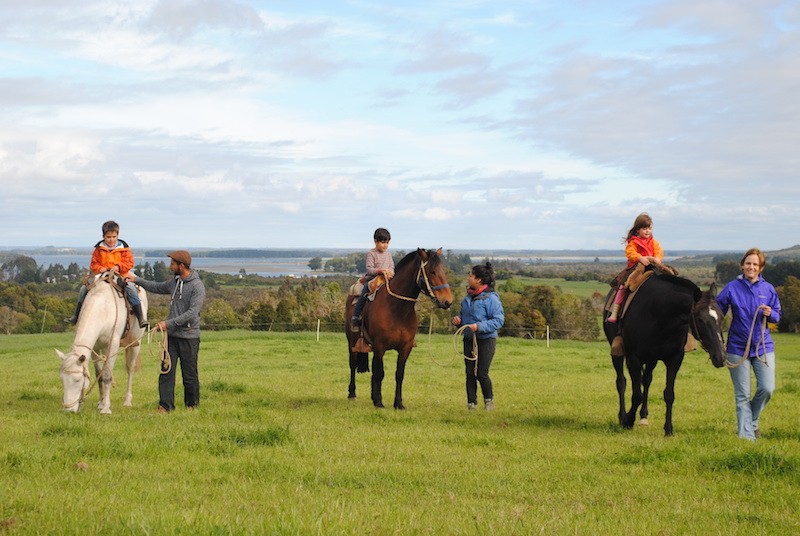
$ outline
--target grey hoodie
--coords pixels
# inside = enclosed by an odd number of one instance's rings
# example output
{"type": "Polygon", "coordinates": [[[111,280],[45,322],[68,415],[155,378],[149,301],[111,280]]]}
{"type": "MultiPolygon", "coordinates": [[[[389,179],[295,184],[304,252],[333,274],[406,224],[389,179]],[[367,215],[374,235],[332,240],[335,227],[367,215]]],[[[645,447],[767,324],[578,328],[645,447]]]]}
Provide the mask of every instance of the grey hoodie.
{"type": "Polygon", "coordinates": [[[162,282],[155,282],[136,277],[134,282],[149,292],[160,294],[171,294],[169,317],[166,322],[168,336],[184,339],[196,339],[200,337],[200,311],[205,299],[205,287],[196,271],[192,271],[184,280],[177,276],[172,279],[162,282]]]}

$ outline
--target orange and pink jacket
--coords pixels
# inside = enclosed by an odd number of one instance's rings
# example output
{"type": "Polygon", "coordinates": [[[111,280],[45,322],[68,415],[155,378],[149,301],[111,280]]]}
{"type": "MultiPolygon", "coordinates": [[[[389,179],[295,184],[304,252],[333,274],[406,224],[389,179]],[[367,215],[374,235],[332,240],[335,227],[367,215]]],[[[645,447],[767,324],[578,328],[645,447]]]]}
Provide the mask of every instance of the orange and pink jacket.
{"type": "Polygon", "coordinates": [[[656,257],[659,261],[663,261],[664,252],[658,241],[652,237],[645,239],[635,235],[628,240],[625,252],[628,262],[626,269],[631,267],[638,263],[640,258],[644,256],[649,256],[656,257]]]}

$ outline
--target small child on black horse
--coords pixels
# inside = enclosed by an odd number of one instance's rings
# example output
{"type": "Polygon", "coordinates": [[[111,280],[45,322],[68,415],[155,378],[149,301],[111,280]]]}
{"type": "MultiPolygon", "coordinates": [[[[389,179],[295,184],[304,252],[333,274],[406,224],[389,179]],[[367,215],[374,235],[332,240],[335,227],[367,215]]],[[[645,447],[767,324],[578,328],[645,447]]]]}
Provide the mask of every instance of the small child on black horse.
{"type": "Polygon", "coordinates": [[[619,316],[621,307],[628,295],[630,290],[635,290],[644,279],[644,271],[654,267],[663,268],[662,262],[664,255],[663,249],[659,243],[653,236],[652,228],[653,224],[651,217],[646,213],[641,213],[636,218],[625,239],[626,245],[625,252],[628,262],[626,268],[611,282],[612,288],[617,288],[617,292],[610,308],[610,314],[606,321],[612,323],[617,323],[618,327],[617,335],[613,339],[611,347],[611,355],[615,357],[624,357],[621,320],[619,316]]]}

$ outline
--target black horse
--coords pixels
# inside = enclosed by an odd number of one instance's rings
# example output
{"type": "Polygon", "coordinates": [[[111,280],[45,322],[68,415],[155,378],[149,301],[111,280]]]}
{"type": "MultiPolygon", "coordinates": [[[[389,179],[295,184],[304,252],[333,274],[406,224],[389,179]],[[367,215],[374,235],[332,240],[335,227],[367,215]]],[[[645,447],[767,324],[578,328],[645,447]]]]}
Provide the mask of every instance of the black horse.
{"type": "MultiPolygon", "coordinates": [[[[420,249],[408,254],[396,265],[394,277],[386,284],[379,288],[373,301],[366,303],[363,313],[362,331],[373,352],[372,375],[372,402],[377,407],[383,407],[381,388],[384,375],[383,354],[388,350],[396,350],[398,354],[396,373],[395,409],[405,409],[402,399],[402,386],[406,361],[413,347],[418,328],[418,320],[415,308],[420,292],[429,297],[441,308],[449,309],[454,299],[446,277],[446,266],[441,257],[441,248],[435,251],[420,249]]],[[[345,309],[345,327],[350,355],[350,378],[348,398],[356,398],[355,373],[367,371],[368,353],[354,349],[361,333],[351,330],[350,322],[354,305],[352,296],[348,296],[345,309]]]]}
{"type": "MultiPolygon", "coordinates": [[[[659,360],[665,363],[666,369],[666,384],[664,392],[664,400],[666,404],[665,435],[673,435],[672,414],[675,380],[683,360],[689,329],[709,355],[715,367],[722,367],[725,359],[722,326],[723,315],[716,302],[716,287],[712,284],[709,290],[704,292],[688,279],[665,274],[658,275],[654,274],[641,285],[622,319],[625,357],[611,357],[616,373],[616,385],[619,397],[619,423],[627,428],[633,427],[637,409],[641,406],[640,418],[646,423],[648,414],[647,401],[654,368],[659,360]],[[627,366],[632,385],[631,409],[626,412],[624,399],[626,384],[623,368],[623,361],[627,366]]],[[[604,331],[610,344],[617,332],[617,324],[604,322],[604,331]]]]}

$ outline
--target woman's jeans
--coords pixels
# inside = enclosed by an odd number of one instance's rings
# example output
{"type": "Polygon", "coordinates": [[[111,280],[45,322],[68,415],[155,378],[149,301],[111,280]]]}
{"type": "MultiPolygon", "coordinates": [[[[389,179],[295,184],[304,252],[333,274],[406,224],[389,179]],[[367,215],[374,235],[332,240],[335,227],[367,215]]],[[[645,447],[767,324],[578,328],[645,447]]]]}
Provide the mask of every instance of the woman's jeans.
{"type": "MultiPolygon", "coordinates": [[[[738,437],[747,439],[755,440],[755,433],[759,426],[759,416],[770,399],[775,388],[775,352],[766,353],[766,364],[756,358],[748,358],[745,363],[735,368],[729,369],[734,389],[738,427],[738,437]],[[751,392],[751,368],[754,373],[756,380],[756,392],[752,399],[750,398],[751,392]]],[[[743,357],[733,354],[727,354],[727,359],[732,363],[738,363],[743,357]]]]}
{"type": "MultiPolygon", "coordinates": [[[[475,373],[475,363],[474,359],[465,359],[466,377],[466,390],[468,403],[477,403],[477,383],[480,383],[482,393],[485,401],[493,398],[493,389],[491,380],[489,376],[489,369],[495,353],[496,345],[496,338],[479,339],[477,341],[478,351],[477,376],[475,373]]],[[[473,340],[471,336],[464,339],[464,355],[468,357],[473,357],[473,340]]]]}

